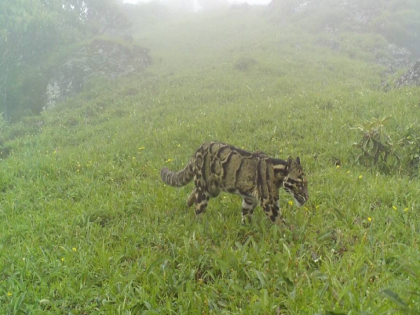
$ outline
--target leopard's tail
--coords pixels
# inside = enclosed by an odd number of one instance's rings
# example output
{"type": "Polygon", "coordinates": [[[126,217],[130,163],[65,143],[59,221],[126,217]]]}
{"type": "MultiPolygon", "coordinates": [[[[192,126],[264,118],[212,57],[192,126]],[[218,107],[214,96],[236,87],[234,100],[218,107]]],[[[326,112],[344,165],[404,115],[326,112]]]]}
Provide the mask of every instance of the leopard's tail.
{"type": "Polygon", "coordinates": [[[187,185],[192,180],[194,176],[193,169],[193,165],[191,161],[185,166],[185,168],[184,169],[178,172],[174,172],[164,167],[161,171],[161,177],[164,183],[168,184],[169,185],[179,187],[187,185]]]}

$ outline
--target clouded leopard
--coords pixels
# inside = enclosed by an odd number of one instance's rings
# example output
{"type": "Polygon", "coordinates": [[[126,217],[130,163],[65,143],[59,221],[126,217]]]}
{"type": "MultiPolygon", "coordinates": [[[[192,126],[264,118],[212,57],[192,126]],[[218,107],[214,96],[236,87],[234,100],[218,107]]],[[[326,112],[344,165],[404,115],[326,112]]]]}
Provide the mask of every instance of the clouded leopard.
{"type": "Polygon", "coordinates": [[[171,171],[164,167],[161,171],[161,178],[166,184],[179,187],[184,186],[194,179],[195,187],[187,202],[188,208],[195,203],[195,210],[197,215],[206,211],[208,200],[212,197],[216,197],[222,191],[237,194],[243,197],[242,208],[242,222],[250,218],[256,206],[259,202],[270,220],[276,223],[284,223],[278,203],[279,199],[279,189],[282,187],[293,196],[298,205],[303,205],[308,199],[307,179],[302,169],[299,157],[293,160],[290,156],[287,161],[270,157],[262,152],[251,153],[227,144],[216,142],[208,142],[200,146],[183,170],[176,172],[171,171]]]}

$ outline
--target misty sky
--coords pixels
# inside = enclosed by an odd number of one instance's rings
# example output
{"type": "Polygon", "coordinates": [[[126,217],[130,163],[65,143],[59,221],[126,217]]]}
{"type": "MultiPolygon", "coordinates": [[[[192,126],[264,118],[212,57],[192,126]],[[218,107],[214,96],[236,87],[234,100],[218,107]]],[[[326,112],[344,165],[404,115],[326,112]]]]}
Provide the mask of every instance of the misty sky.
{"type": "MultiPolygon", "coordinates": [[[[240,3],[247,2],[250,4],[259,4],[263,5],[267,4],[271,2],[271,0],[229,0],[229,2],[234,3],[240,3]]],[[[152,0],[124,0],[125,3],[133,3],[144,2],[148,2],[152,0]]]]}

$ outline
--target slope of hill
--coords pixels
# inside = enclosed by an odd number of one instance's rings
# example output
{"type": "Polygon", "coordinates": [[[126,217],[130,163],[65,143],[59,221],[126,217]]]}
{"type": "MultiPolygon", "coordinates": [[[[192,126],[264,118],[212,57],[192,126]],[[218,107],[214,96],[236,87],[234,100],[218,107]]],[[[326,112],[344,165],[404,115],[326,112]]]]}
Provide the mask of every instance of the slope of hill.
{"type": "MultiPolygon", "coordinates": [[[[385,92],[381,89],[386,67],[374,62],[374,52],[356,49],[354,55],[338,52],[319,44],[319,36],[290,25],[279,26],[267,20],[263,10],[257,9],[238,14],[231,11],[196,14],[134,30],[134,40],[149,50],[154,63],[143,73],[115,81],[93,81],[77,96],[40,115],[11,126],[2,123],[2,146],[10,149],[10,154],[1,161],[0,205],[0,311],[7,314],[353,314],[415,313],[420,310],[418,191],[419,131],[418,117],[420,90],[412,86],[385,92]],[[292,230],[272,226],[259,209],[250,225],[240,225],[240,199],[234,195],[224,194],[210,201],[208,212],[198,218],[184,205],[191,186],[179,189],[165,186],[159,178],[160,168],[181,169],[199,145],[207,140],[219,140],[250,150],[260,150],[279,158],[299,155],[309,180],[310,202],[298,209],[283,191],[280,204],[292,230]],[[378,146],[360,143],[368,138],[378,146]],[[377,160],[368,158],[377,152],[377,160]]],[[[345,39],[370,45],[373,38],[361,36],[345,39]]]]}

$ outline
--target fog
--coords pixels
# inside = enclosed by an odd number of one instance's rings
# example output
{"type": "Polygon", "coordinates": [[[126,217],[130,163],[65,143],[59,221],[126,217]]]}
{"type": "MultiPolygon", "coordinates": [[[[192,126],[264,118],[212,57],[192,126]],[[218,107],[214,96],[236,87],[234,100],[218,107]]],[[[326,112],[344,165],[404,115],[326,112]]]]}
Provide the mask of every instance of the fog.
{"type": "Polygon", "coordinates": [[[272,0],[228,0],[208,1],[192,0],[186,1],[164,0],[124,0],[123,3],[136,4],[154,3],[160,3],[172,8],[186,7],[190,10],[197,12],[210,8],[215,9],[213,8],[234,5],[240,5],[244,4],[253,5],[268,5],[272,0]]]}
{"type": "MultiPolygon", "coordinates": [[[[0,89],[1,99],[0,110],[8,120],[19,119],[27,115],[37,114],[84,88],[88,77],[73,74],[80,82],[68,81],[56,82],[50,77],[61,64],[53,64],[68,52],[70,58],[71,47],[100,38],[116,43],[121,39],[128,45],[144,47],[143,52],[136,55],[141,65],[126,68],[123,64],[112,66],[119,69],[118,73],[111,73],[108,77],[118,77],[120,72],[127,74],[151,65],[156,50],[153,45],[159,46],[159,39],[150,40],[151,32],[144,32],[174,20],[204,17],[208,15],[189,14],[193,12],[208,12],[211,23],[218,21],[212,28],[204,23],[193,26],[215,33],[214,38],[221,39],[238,25],[248,25],[251,18],[261,28],[267,28],[276,35],[287,29],[289,45],[297,49],[304,43],[310,43],[306,50],[311,51],[316,47],[324,47],[339,55],[385,67],[388,74],[393,74],[413,65],[413,61],[420,56],[419,26],[420,14],[420,2],[389,0],[374,1],[296,0],[161,0],[157,1],[121,0],[104,0],[99,3],[95,0],[76,1],[70,0],[42,0],[32,8],[30,0],[21,2],[3,1],[0,6],[0,13],[4,17],[0,22],[0,89]],[[146,56],[144,52],[152,50],[151,56],[146,56]],[[221,17],[211,21],[210,15],[221,17]],[[29,87],[33,94],[24,93],[29,87]],[[301,40],[307,35],[308,41],[301,40]],[[68,84],[65,88],[60,84],[68,84]]],[[[194,39],[195,34],[192,30],[175,44],[184,47],[182,41],[188,41],[188,45],[199,47],[199,42],[194,39]]],[[[201,51],[184,50],[191,53],[191,58],[197,59],[202,56],[201,51]]],[[[255,43],[258,47],[266,42],[261,38],[267,33],[261,32],[255,43]]],[[[208,48],[221,51],[227,47],[221,45],[208,48]]],[[[87,72],[92,65],[78,65],[87,72]]],[[[251,29],[244,37],[254,34],[251,29]]],[[[111,61],[118,56],[107,56],[111,61]]],[[[88,75],[95,76],[103,70],[88,75]]],[[[125,54],[119,55],[123,59],[127,58],[125,54]]]]}
{"type": "MultiPolygon", "coordinates": [[[[227,2],[231,4],[247,3],[251,5],[266,5],[270,3],[272,1],[270,0],[228,0],[227,2]]],[[[125,0],[122,2],[127,3],[129,3],[134,4],[144,2],[159,1],[157,0],[125,0]]]]}

